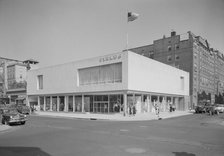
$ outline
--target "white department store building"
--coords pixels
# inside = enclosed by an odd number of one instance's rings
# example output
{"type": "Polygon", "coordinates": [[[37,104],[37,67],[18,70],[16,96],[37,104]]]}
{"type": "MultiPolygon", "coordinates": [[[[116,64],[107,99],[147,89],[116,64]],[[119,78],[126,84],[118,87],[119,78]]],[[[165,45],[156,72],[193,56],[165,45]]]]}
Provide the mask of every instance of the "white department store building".
{"type": "Polygon", "coordinates": [[[127,114],[131,106],[135,105],[136,109],[136,113],[150,112],[154,110],[154,104],[158,102],[161,111],[169,111],[169,103],[171,102],[175,105],[177,110],[187,110],[189,102],[189,73],[134,53],[128,51],[89,59],[48,67],[28,71],[27,82],[27,97],[29,105],[37,105],[40,111],[71,112],[110,113],[114,113],[119,112],[127,114]]]}

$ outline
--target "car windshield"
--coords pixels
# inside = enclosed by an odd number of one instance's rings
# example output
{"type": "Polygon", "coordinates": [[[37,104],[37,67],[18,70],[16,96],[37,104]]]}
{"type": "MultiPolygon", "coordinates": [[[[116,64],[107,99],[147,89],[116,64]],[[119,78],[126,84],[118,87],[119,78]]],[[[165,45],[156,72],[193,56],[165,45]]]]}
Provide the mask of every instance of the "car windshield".
{"type": "Polygon", "coordinates": [[[6,109],[5,108],[4,113],[8,113],[13,114],[18,113],[16,109],[6,109]]]}

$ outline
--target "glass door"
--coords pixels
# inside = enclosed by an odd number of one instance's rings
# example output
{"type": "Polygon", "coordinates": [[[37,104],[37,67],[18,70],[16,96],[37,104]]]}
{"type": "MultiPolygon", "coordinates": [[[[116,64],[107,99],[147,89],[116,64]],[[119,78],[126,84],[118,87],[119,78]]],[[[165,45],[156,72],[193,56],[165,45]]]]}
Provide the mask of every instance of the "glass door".
{"type": "Polygon", "coordinates": [[[93,112],[98,113],[108,113],[109,111],[109,102],[108,95],[96,95],[94,96],[93,107],[93,112]]]}

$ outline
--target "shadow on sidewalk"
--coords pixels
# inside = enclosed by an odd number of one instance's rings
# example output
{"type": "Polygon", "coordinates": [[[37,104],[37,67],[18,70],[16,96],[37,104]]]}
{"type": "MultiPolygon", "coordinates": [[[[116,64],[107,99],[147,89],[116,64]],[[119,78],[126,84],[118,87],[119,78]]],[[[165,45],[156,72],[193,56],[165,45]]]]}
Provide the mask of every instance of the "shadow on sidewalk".
{"type": "Polygon", "coordinates": [[[175,154],[175,156],[197,156],[195,154],[184,152],[171,152],[175,154]]]}
{"type": "Polygon", "coordinates": [[[41,150],[40,148],[36,147],[20,147],[14,146],[16,147],[0,147],[0,152],[2,156],[49,156],[51,155],[41,150]]]}

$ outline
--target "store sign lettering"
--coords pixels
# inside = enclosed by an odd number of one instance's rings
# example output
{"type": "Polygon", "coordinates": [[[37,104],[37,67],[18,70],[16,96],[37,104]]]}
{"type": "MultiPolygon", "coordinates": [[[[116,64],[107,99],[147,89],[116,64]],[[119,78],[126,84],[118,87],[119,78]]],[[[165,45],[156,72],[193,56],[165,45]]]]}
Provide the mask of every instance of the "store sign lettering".
{"type": "Polygon", "coordinates": [[[120,55],[106,56],[99,59],[99,62],[104,62],[117,60],[121,59],[121,55],[119,54],[120,55]]]}

